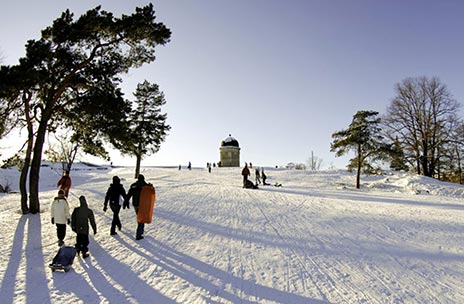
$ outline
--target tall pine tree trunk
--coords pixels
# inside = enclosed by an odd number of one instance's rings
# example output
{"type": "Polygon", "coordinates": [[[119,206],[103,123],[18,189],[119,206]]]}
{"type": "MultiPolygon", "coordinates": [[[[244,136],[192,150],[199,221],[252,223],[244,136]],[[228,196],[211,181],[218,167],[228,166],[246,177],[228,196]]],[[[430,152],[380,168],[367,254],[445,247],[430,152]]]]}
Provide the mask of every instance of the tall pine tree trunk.
{"type": "Polygon", "coordinates": [[[21,209],[23,214],[25,214],[29,213],[28,201],[27,184],[27,178],[29,170],[31,159],[31,157],[33,142],[31,138],[29,138],[28,141],[27,145],[26,154],[24,161],[23,167],[21,171],[20,179],[20,183],[19,188],[20,186],[21,200],[21,209]]]}
{"type": "Polygon", "coordinates": [[[34,134],[33,131],[33,126],[30,115],[30,111],[29,102],[31,99],[32,95],[28,96],[24,96],[25,112],[28,133],[28,137],[26,149],[26,153],[23,166],[21,170],[19,185],[21,196],[21,209],[23,214],[29,213],[28,201],[27,184],[27,178],[29,170],[33,145],[34,134]]]}
{"type": "Polygon", "coordinates": [[[357,167],[356,184],[356,189],[359,189],[360,187],[360,183],[361,165],[361,158],[362,160],[361,153],[362,153],[361,148],[361,144],[358,144],[357,153],[357,167]]]}
{"type": "Polygon", "coordinates": [[[34,145],[33,156],[31,164],[30,177],[29,182],[30,188],[30,212],[34,214],[40,212],[39,191],[39,177],[42,158],[42,154],[48,122],[50,115],[46,113],[43,113],[37,132],[35,144],[34,145]]]}

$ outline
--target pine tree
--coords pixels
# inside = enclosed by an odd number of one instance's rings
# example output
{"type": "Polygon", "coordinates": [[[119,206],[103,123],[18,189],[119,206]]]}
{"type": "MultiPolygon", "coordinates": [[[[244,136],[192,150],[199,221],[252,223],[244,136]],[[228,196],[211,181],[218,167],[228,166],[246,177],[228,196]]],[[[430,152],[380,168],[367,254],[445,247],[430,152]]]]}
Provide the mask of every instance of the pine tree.
{"type": "Polygon", "coordinates": [[[122,152],[136,157],[136,165],[135,178],[137,178],[140,172],[141,161],[144,156],[158,152],[161,144],[164,141],[168,131],[170,130],[170,126],[166,124],[167,114],[161,112],[161,108],[166,102],[163,92],[160,92],[158,84],[152,84],[145,80],[143,83],[139,83],[134,94],[136,99],[134,103],[135,107],[129,115],[127,141],[118,149],[122,152]]]}
{"type": "Polygon", "coordinates": [[[355,164],[357,168],[356,184],[356,188],[360,189],[360,177],[362,166],[369,166],[368,159],[371,158],[381,157],[382,143],[383,138],[380,134],[380,118],[376,117],[379,113],[374,111],[358,111],[353,117],[353,119],[347,130],[338,131],[332,134],[333,141],[331,145],[331,151],[336,152],[336,156],[341,156],[352,150],[356,152],[356,157],[350,161],[351,165],[355,164]]]}
{"type": "Polygon", "coordinates": [[[33,145],[30,175],[30,211],[37,214],[40,210],[39,195],[39,176],[43,149],[47,132],[55,130],[63,124],[73,127],[79,126],[78,135],[91,142],[95,134],[91,127],[98,127],[96,135],[104,133],[110,138],[118,139],[116,128],[122,125],[114,123],[116,110],[125,108],[117,90],[121,82],[121,74],[127,73],[131,68],[137,68],[144,64],[155,60],[155,47],[168,43],[172,32],[162,23],[155,22],[155,14],[152,3],[144,7],[135,9],[135,13],[115,18],[112,13],[103,11],[98,7],[88,11],[76,20],[71,12],[67,10],[47,28],[43,30],[40,40],[29,40],[26,45],[26,55],[15,67],[0,67],[0,80],[7,79],[9,84],[0,83],[0,99],[7,95],[13,96],[12,100],[27,93],[34,98],[29,102],[29,111],[24,108],[24,115],[29,115],[34,128],[30,135],[33,145]],[[77,109],[84,110],[83,120],[79,120],[72,113],[77,109]],[[73,120],[80,122],[76,124],[68,123],[73,120]],[[87,123],[89,128],[81,129],[87,123]],[[102,118],[112,118],[103,122],[102,118]]]}

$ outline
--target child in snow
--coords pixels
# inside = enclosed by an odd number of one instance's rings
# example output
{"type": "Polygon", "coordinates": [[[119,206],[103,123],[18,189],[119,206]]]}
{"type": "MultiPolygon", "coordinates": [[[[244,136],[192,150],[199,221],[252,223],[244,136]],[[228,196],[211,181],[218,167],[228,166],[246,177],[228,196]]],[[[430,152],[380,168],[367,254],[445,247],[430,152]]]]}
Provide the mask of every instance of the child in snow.
{"type": "Polygon", "coordinates": [[[58,245],[61,247],[64,243],[64,239],[66,235],[66,224],[70,224],[69,209],[69,205],[66,199],[64,190],[59,190],[58,195],[53,201],[51,207],[51,223],[56,225],[58,241],[58,245]]]}
{"type": "Polygon", "coordinates": [[[60,179],[57,184],[57,187],[59,187],[59,189],[64,191],[64,195],[67,199],[71,185],[71,179],[69,175],[69,171],[67,170],[65,171],[64,171],[63,175],[60,179]]]}
{"type": "Polygon", "coordinates": [[[72,213],[72,217],[71,226],[73,231],[76,232],[76,243],[75,247],[78,255],[82,252],[82,257],[84,258],[88,257],[89,233],[89,221],[93,229],[94,234],[98,233],[96,225],[93,211],[88,207],[87,202],[84,196],[80,196],[79,199],[80,203],[80,207],[76,207],[72,213]]]}

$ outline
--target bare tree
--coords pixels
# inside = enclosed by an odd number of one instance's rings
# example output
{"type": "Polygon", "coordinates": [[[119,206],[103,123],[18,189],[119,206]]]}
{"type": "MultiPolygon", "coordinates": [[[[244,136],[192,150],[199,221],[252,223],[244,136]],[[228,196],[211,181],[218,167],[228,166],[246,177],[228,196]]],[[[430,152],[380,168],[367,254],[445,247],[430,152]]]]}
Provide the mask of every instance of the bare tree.
{"type": "Polygon", "coordinates": [[[311,151],[311,155],[309,159],[308,157],[307,164],[309,166],[307,166],[309,170],[315,171],[319,171],[320,170],[323,163],[323,159],[319,158],[320,157],[315,156],[313,151],[311,151]]]}
{"type": "Polygon", "coordinates": [[[403,149],[407,161],[413,166],[417,168],[417,173],[427,176],[436,176],[439,172],[440,159],[445,151],[445,144],[451,140],[452,128],[458,119],[457,114],[460,104],[453,99],[446,86],[437,78],[419,77],[421,78],[408,78],[396,85],[396,94],[383,119],[387,137],[392,140],[396,138],[403,149]]]}
{"type": "Polygon", "coordinates": [[[67,134],[61,135],[55,135],[56,144],[50,144],[48,148],[45,153],[50,161],[55,162],[61,162],[63,171],[70,171],[77,155],[79,151],[80,147],[79,143],[75,141],[67,134]]]}

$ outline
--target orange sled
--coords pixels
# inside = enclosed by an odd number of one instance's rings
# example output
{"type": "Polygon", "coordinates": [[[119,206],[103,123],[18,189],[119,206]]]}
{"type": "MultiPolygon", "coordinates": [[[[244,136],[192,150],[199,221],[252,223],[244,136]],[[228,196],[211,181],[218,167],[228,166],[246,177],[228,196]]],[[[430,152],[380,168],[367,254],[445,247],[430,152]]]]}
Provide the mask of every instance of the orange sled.
{"type": "Polygon", "coordinates": [[[137,219],[138,223],[147,223],[147,224],[152,222],[152,218],[156,196],[155,188],[151,185],[145,185],[147,186],[143,186],[141,192],[140,196],[139,207],[137,215],[137,219]]]}

